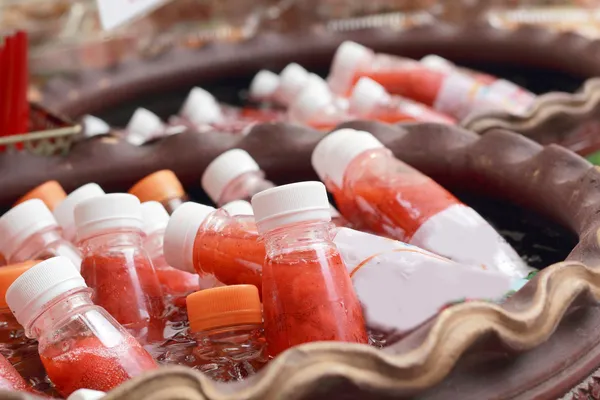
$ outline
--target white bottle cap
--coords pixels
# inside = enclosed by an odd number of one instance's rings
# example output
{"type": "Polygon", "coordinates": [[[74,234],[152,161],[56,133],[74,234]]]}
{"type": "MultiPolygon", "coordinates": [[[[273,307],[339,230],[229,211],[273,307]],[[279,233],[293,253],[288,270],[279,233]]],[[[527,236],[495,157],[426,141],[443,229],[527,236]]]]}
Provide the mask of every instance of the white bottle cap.
{"type": "Polygon", "coordinates": [[[352,112],[356,113],[361,116],[367,115],[373,111],[375,107],[390,98],[390,96],[382,85],[367,77],[362,77],[355,85],[350,98],[350,105],[352,112]]]}
{"type": "Polygon", "coordinates": [[[160,203],[155,201],[148,201],[141,204],[142,215],[143,219],[143,230],[147,236],[158,231],[165,229],[169,221],[170,217],[164,206],[160,203]]]}
{"type": "Polygon", "coordinates": [[[331,179],[336,186],[342,188],[345,170],[355,157],[366,151],[371,149],[384,148],[385,146],[369,133],[364,131],[359,131],[352,129],[340,129],[325,136],[317,145],[313,151],[311,161],[314,168],[321,180],[331,179]]]}
{"type": "Polygon", "coordinates": [[[139,146],[156,137],[160,132],[165,130],[165,126],[159,117],[152,112],[144,108],[137,108],[127,125],[125,139],[132,144],[139,146]]]}
{"type": "Polygon", "coordinates": [[[275,93],[278,88],[280,84],[280,79],[278,75],[270,71],[266,70],[260,70],[254,77],[250,85],[249,94],[251,98],[256,99],[263,99],[270,98],[275,93]]]}
{"type": "Polygon", "coordinates": [[[110,133],[111,128],[106,122],[99,118],[91,115],[86,115],[82,118],[82,122],[84,129],[84,136],[87,138],[110,133]]]}
{"type": "Polygon", "coordinates": [[[339,94],[344,94],[351,83],[356,70],[361,64],[366,63],[374,56],[374,52],[370,49],[355,42],[349,41],[345,41],[337,49],[332,62],[330,74],[328,81],[333,92],[339,94]]]}
{"type": "Polygon", "coordinates": [[[77,234],[77,240],[80,241],[110,230],[125,228],[142,230],[143,224],[142,213],[139,199],[134,195],[122,193],[111,193],[85,200],[79,203],[74,210],[74,217],[77,234]]]}
{"type": "Polygon", "coordinates": [[[232,149],[221,154],[210,163],[204,172],[201,179],[201,183],[204,190],[215,203],[219,203],[219,200],[227,186],[235,179],[245,173],[255,171],[260,171],[260,167],[252,157],[245,151],[241,149],[232,149]]]}
{"type": "Polygon", "coordinates": [[[286,225],[312,220],[331,221],[330,204],[328,200],[325,186],[320,182],[301,182],[281,186],[265,190],[252,197],[252,205],[259,233],[261,234],[286,225]]]}
{"type": "Polygon", "coordinates": [[[310,73],[308,77],[308,85],[319,85],[324,89],[328,91],[329,91],[329,87],[326,81],[321,77],[313,73],[310,73]]]}
{"type": "Polygon", "coordinates": [[[27,327],[39,313],[46,304],[61,295],[74,289],[87,287],[86,283],[72,262],[67,257],[53,257],[37,264],[26,271],[6,290],[6,302],[17,320],[22,326],[27,327]]]}
{"type": "Polygon", "coordinates": [[[53,213],[55,218],[63,229],[63,237],[70,241],[74,241],[76,234],[76,230],[74,216],[74,210],[77,205],[83,201],[92,198],[104,195],[105,193],[101,187],[95,183],[90,183],[80,187],[69,194],[55,209],[53,213]]]}
{"type": "Polygon", "coordinates": [[[308,123],[325,107],[333,102],[333,96],[329,90],[318,84],[309,84],[300,94],[290,107],[289,112],[290,119],[295,122],[304,123],[308,123]]]}
{"type": "Polygon", "coordinates": [[[105,392],[88,389],[78,389],[70,395],[66,400],[98,400],[104,397],[106,394],[105,392]]]}
{"type": "Polygon", "coordinates": [[[252,206],[248,201],[242,200],[236,200],[228,203],[222,206],[221,208],[228,212],[231,216],[242,215],[253,215],[253,210],[252,206]]]}
{"type": "Polygon", "coordinates": [[[294,99],[306,84],[309,78],[309,72],[297,63],[290,63],[280,72],[280,80],[279,91],[283,101],[288,103],[294,100],[294,99]]]}
{"type": "Polygon", "coordinates": [[[32,235],[50,228],[59,228],[58,223],[48,208],[41,199],[30,199],[12,208],[0,217],[0,253],[9,261],[12,257],[14,252],[18,250],[29,238],[32,235]]]}
{"type": "Polygon", "coordinates": [[[420,62],[427,67],[437,71],[444,72],[453,72],[456,68],[454,64],[442,57],[435,55],[427,55],[420,60],[420,62]]]}
{"type": "Polygon", "coordinates": [[[186,202],[177,208],[171,216],[165,232],[163,252],[168,265],[181,270],[194,273],[193,256],[194,244],[197,233],[202,224],[210,214],[214,212],[216,208],[192,202],[186,202]]]}
{"type": "Polygon", "coordinates": [[[195,124],[199,125],[222,122],[223,118],[222,112],[220,106],[212,94],[201,88],[195,86],[190,92],[182,107],[180,114],[195,124]]]}

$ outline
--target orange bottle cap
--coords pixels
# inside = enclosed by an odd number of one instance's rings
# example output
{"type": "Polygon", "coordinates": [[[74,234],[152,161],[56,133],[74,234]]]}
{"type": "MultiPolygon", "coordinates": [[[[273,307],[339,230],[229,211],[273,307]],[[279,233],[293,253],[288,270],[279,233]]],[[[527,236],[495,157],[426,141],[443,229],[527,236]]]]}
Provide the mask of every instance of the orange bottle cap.
{"type": "Polygon", "coordinates": [[[202,331],[222,327],[249,324],[262,324],[262,318],[261,305],[258,290],[255,285],[232,285],[203,290],[188,295],[186,299],[188,316],[190,323],[190,331],[195,332],[202,331]]]}
{"type": "Polygon", "coordinates": [[[161,170],[149,175],[137,182],[134,186],[130,188],[129,193],[136,196],[141,202],[152,201],[163,202],[170,199],[185,197],[185,192],[182,185],[176,175],[170,170],[161,170]]]}
{"type": "Polygon", "coordinates": [[[32,260],[21,263],[11,264],[0,268],[0,308],[8,308],[5,298],[7,290],[17,278],[21,276],[22,274],[33,266],[41,262],[37,260],[32,260]]]}
{"type": "Polygon", "coordinates": [[[58,181],[51,180],[53,181],[48,181],[38,186],[19,199],[15,204],[16,205],[32,199],[41,199],[51,211],[68,196],[58,181]]]}

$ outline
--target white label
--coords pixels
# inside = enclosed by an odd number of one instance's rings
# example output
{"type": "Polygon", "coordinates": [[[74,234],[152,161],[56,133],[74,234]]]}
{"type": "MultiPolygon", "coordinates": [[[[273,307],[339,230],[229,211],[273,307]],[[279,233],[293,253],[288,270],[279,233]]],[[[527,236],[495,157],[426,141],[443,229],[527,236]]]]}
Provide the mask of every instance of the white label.
{"type": "Polygon", "coordinates": [[[110,30],[132,19],[150,11],[169,0],[97,0],[97,4],[101,23],[104,30],[110,30]]]}
{"type": "Polygon", "coordinates": [[[415,328],[438,313],[443,306],[452,302],[463,299],[500,299],[511,289],[511,278],[502,274],[461,265],[413,246],[400,242],[346,228],[339,228],[334,240],[349,271],[357,295],[363,306],[367,325],[372,328],[405,332],[415,328]]]}
{"type": "Polygon", "coordinates": [[[500,272],[513,278],[524,278],[532,271],[499,233],[482,217],[473,209],[464,205],[453,205],[431,217],[418,229],[410,240],[411,244],[418,246],[448,258],[462,264],[477,266],[482,269],[500,272]]]}

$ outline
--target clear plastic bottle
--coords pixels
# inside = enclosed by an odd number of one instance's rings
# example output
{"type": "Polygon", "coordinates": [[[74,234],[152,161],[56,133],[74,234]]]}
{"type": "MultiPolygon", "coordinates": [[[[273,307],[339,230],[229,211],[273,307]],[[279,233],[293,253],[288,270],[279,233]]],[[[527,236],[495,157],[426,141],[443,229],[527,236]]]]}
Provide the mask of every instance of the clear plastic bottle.
{"type": "Polygon", "coordinates": [[[58,181],[48,181],[33,189],[19,199],[15,204],[15,206],[32,199],[41,199],[49,209],[52,210],[66,198],[66,193],[58,181]]]}
{"type": "Polygon", "coordinates": [[[60,256],[39,263],[22,274],[7,291],[6,300],[15,317],[24,328],[27,336],[38,340],[38,348],[40,356],[49,377],[61,395],[66,396],[81,388],[108,391],[129,379],[146,371],[157,368],[157,364],[142,346],[129,334],[102,308],[93,304],[91,298],[92,290],[87,287],[82,277],[68,259],[60,256]]]}
{"type": "Polygon", "coordinates": [[[161,324],[164,310],[163,295],[160,284],[151,260],[143,245],[144,238],[142,212],[140,202],[135,196],[128,194],[108,194],[86,200],[77,205],[74,212],[78,243],[83,255],[81,273],[87,283],[94,291],[94,302],[105,309],[122,325],[139,339],[149,343],[162,338],[161,324]]]}
{"type": "Polygon", "coordinates": [[[19,392],[27,392],[31,393],[38,394],[24,379],[13,366],[4,356],[0,355],[0,390],[14,391],[19,392]]]}
{"type": "Polygon", "coordinates": [[[129,189],[129,193],[137,197],[141,202],[154,201],[160,202],[171,215],[176,208],[188,200],[188,197],[181,183],[173,171],[169,170],[160,170],[145,177],[139,181],[129,189]]]}
{"type": "Polygon", "coordinates": [[[167,263],[173,267],[186,271],[198,273],[203,280],[212,278],[226,285],[245,284],[255,285],[260,290],[262,283],[262,266],[265,255],[264,247],[258,240],[258,234],[253,216],[245,215],[231,216],[226,210],[189,202],[179,207],[171,217],[164,235],[164,253],[167,263]]]}
{"type": "Polygon", "coordinates": [[[348,112],[347,103],[339,100],[330,92],[328,88],[320,84],[308,84],[291,105],[288,110],[288,116],[290,121],[309,126],[315,129],[326,131],[330,130],[341,123],[353,119],[353,116],[348,112]]]}
{"type": "Polygon", "coordinates": [[[153,201],[141,203],[144,225],[143,229],[146,236],[144,242],[144,246],[151,259],[164,294],[168,303],[179,303],[178,300],[183,298],[189,294],[199,290],[199,277],[195,274],[173,268],[169,266],[164,257],[163,247],[164,245],[164,234],[170,217],[163,206],[160,203],[153,201]]]}
{"type": "Polygon", "coordinates": [[[531,271],[515,251],[494,229],[489,223],[474,210],[461,202],[433,180],[394,157],[390,150],[368,132],[342,129],[328,135],[316,146],[312,156],[313,166],[332,194],[342,214],[358,227],[412,244],[463,264],[474,265],[487,269],[499,271],[517,278],[525,278],[531,271]]]}
{"type": "Polygon", "coordinates": [[[63,237],[67,240],[74,243],[76,240],[76,231],[74,219],[74,208],[81,202],[90,198],[100,196],[105,194],[102,188],[98,185],[94,183],[88,183],[70,193],[54,210],[53,214],[63,231],[63,237]]]}
{"type": "Polygon", "coordinates": [[[57,221],[41,199],[32,199],[15,206],[0,218],[0,251],[8,263],[18,263],[36,259],[40,260],[56,256],[66,256],[78,269],[81,264],[81,254],[75,246],[62,237],[62,233],[57,221]]]}
{"type": "Polygon", "coordinates": [[[302,182],[266,190],[254,196],[252,201],[258,228],[267,251],[263,269],[263,284],[262,288],[265,330],[269,355],[275,356],[295,345],[313,341],[334,340],[361,343],[367,343],[367,335],[361,308],[345,265],[331,237],[332,227],[328,201],[325,186],[319,182],[302,182]]]}
{"type": "Polygon", "coordinates": [[[192,358],[185,364],[206,374],[214,380],[225,382],[242,380],[255,373],[266,364],[268,360],[265,349],[265,341],[262,320],[261,304],[257,288],[252,285],[232,285],[200,291],[189,295],[187,299],[187,307],[190,324],[189,330],[190,334],[196,341],[196,346],[192,351],[192,358]]]}
{"type": "Polygon", "coordinates": [[[369,78],[362,77],[355,86],[352,92],[349,103],[350,105],[349,109],[352,114],[362,119],[375,120],[388,123],[409,122],[413,121],[441,123],[446,124],[455,124],[456,120],[444,114],[438,112],[422,104],[400,96],[393,96],[388,93],[383,86],[369,78]]]}
{"type": "Polygon", "coordinates": [[[254,194],[269,188],[275,187],[275,184],[265,179],[265,175],[253,158],[245,151],[241,149],[233,149],[223,153],[213,160],[204,171],[202,178],[202,187],[213,201],[220,206],[235,200],[250,200],[254,194]]]}
{"type": "Polygon", "coordinates": [[[225,119],[219,104],[212,94],[201,88],[195,87],[189,93],[178,115],[170,118],[169,122],[172,126],[181,125],[187,126],[191,129],[202,132],[213,130],[212,124],[223,123],[225,119]]]}

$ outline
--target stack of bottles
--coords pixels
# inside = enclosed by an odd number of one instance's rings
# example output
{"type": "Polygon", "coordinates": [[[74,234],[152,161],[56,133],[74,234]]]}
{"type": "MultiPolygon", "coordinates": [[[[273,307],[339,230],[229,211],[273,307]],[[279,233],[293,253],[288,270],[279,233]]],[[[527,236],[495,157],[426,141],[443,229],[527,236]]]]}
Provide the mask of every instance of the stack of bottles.
{"type": "Polygon", "coordinates": [[[4,265],[0,269],[0,299],[4,330],[0,337],[0,382],[3,389],[67,397],[85,388],[95,399],[129,379],[164,365],[185,365],[221,382],[239,381],[257,372],[274,357],[294,346],[320,340],[367,344],[380,348],[410,332],[459,299],[480,299],[500,302],[524,284],[532,271],[506,241],[476,212],[430,178],[397,159],[380,141],[368,132],[343,129],[325,136],[312,152],[312,164],[323,182],[302,182],[279,186],[268,180],[256,161],[244,149],[231,149],[213,160],[201,177],[201,185],[218,208],[191,201],[173,171],[160,170],[138,181],[127,193],[105,193],[99,185],[90,182],[67,195],[58,182],[48,182],[30,191],[0,218],[0,251],[4,265]],[[329,203],[328,192],[332,194],[339,212],[329,203]]]}
{"type": "MultiPolygon", "coordinates": [[[[140,108],[134,114],[125,129],[116,132],[133,144],[140,145],[155,139],[186,131],[223,133],[243,135],[249,133],[255,124],[265,122],[286,122],[300,124],[328,132],[341,123],[357,119],[391,123],[426,122],[453,124],[475,112],[499,110],[519,115],[526,113],[532,106],[536,98],[534,94],[509,81],[468,69],[458,67],[442,57],[430,54],[419,61],[376,52],[355,42],[343,42],[335,52],[327,81],[295,63],[288,64],[279,74],[265,70],[259,71],[254,77],[248,90],[248,105],[237,107],[220,103],[210,92],[198,87],[192,89],[177,115],[172,115],[166,123],[149,110],[140,108]]],[[[97,120],[93,120],[89,132],[96,130],[97,120]]]]}

